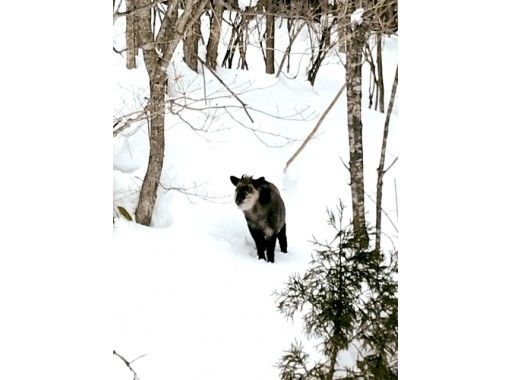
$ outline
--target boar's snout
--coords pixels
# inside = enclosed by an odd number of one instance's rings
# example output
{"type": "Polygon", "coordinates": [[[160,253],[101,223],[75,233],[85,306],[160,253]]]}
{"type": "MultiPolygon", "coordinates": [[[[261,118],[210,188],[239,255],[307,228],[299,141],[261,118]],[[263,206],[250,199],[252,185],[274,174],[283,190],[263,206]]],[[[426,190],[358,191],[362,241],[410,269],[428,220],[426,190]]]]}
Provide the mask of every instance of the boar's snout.
{"type": "Polygon", "coordinates": [[[236,205],[240,206],[244,201],[246,198],[246,193],[247,192],[244,191],[236,193],[235,201],[236,205]]]}

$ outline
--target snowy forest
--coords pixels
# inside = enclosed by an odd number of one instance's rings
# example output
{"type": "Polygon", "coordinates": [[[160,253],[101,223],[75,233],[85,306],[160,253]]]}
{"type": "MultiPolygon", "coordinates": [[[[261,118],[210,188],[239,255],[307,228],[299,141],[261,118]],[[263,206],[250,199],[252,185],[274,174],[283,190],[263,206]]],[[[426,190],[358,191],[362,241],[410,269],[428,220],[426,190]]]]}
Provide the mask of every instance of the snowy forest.
{"type": "Polygon", "coordinates": [[[296,1],[248,0],[113,0],[113,241],[116,276],[113,298],[113,361],[115,380],[209,379],[220,380],[274,380],[398,379],[398,0],[300,0],[296,1]]]}

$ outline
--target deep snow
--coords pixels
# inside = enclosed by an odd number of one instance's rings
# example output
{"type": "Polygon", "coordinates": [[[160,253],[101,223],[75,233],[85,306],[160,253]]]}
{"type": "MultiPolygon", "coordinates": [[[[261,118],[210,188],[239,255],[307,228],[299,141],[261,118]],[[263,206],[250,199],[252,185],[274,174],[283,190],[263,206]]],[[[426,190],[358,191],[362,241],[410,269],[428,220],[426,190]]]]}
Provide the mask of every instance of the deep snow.
{"type": "MultiPolygon", "coordinates": [[[[273,291],[281,289],[291,273],[305,271],[312,250],[311,239],[330,240],[333,236],[326,222],[326,210],[334,208],[340,197],[347,206],[350,202],[349,176],[339,157],[348,163],[348,143],[345,92],[326,118],[315,137],[283,174],[285,164],[311,130],[344,82],[344,70],[338,59],[343,56],[333,52],[320,70],[314,88],[307,82],[305,73],[308,60],[306,31],[304,27],[293,48],[292,73],[277,79],[264,73],[263,62],[256,42],[248,50],[249,71],[218,69],[217,73],[249,106],[253,125],[240,105],[207,70],[194,73],[182,62],[182,50],[178,48],[170,73],[175,80],[171,95],[178,98],[184,94],[198,101],[186,103],[196,108],[204,107],[204,81],[209,106],[233,106],[237,108],[215,108],[208,111],[183,110],[180,117],[171,114],[167,115],[165,162],[161,183],[167,187],[183,187],[187,193],[197,193],[200,197],[173,190],[160,189],[151,228],[117,219],[114,229],[114,255],[117,269],[113,299],[114,319],[114,349],[129,359],[147,354],[133,364],[141,380],[169,379],[278,379],[276,362],[294,339],[305,341],[299,320],[287,321],[277,312],[273,291]],[[264,177],[280,188],[287,210],[288,255],[277,250],[274,265],[259,261],[242,214],[233,203],[233,188],[228,176],[245,174],[264,177]],[[209,132],[193,130],[186,122],[192,126],[209,132]]],[[[146,126],[131,127],[114,139],[113,153],[114,173],[113,191],[114,205],[123,206],[133,214],[149,154],[146,126]]],[[[369,109],[365,90],[363,113],[367,218],[373,226],[375,219],[375,182],[385,115],[369,109]]],[[[147,76],[143,67],[128,71],[122,58],[114,55],[115,117],[137,110],[146,94],[147,76]]],[[[388,102],[397,60],[397,38],[384,40],[384,65],[386,98],[388,102]]],[[[398,161],[385,177],[383,207],[396,225],[394,181],[398,171],[398,161]]],[[[398,155],[398,91],[390,127],[386,161],[387,165],[398,155]]],[[[287,44],[286,28],[284,24],[276,30],[278,63],[287,44]]],[[[383,246],[391,248],[398,234],[383,215],[383,230],[390,238],[383,238],[383,246]]],[[[131,373],[118,358],[114,358],[116,379],[130,379],[131,373]]],[[[120,20],[115,26],[114,43],[121,44],[123,26],[120,20]]],[[[364,65],[364,91],[368,86],[369,71],[364,65]]],[[[206,39],[208,21],[204,19],[202,29],[206,39]]],[[[227,44],[229,31],[224,28],[223,44],[227,44]]],[[[223,45],[218,55],[221,62],[225,49],[223,45]]]]}

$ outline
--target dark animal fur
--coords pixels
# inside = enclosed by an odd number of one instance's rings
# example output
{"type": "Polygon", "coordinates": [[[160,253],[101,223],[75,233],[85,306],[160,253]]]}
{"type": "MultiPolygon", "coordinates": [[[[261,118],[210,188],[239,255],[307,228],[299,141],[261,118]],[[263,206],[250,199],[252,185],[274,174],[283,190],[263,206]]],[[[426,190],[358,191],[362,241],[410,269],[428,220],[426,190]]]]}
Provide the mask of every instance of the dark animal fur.
{"type": "Polygon", "coordinates": [[[238,206],[244,213],[248,226],[250,232],[255,242],[259,259],[264,259],[274,264],[274,252],[277,239],[282,252],[287,252],[287,244],[285,214],[285,206],[278,190],[272,183],[266,181],[264,177],[254,179],[250,176],[242,176],[240,179],[231,175],[230,179],[233,185],[236,186],[235,197],[235,201],[238,206]]]}

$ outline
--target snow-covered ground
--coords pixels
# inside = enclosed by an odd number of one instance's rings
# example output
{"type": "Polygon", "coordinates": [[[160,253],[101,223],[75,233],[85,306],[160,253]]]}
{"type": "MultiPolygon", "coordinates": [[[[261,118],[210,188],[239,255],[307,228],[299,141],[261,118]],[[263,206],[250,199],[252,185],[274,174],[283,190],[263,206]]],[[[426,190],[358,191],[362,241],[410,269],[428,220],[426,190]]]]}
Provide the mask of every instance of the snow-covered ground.
{"type": "MultiPolygon", "coordinates": [[[[330,240],[333,236],[327,224],[326,210],[335,208],[339,199],[350,206],[349,174],[342,162],[349,160],[345,92],[327,116],[315,137],[284,173],[285,164],[315,125],[344,82],[343,55],[332,53],[321,68],[313,88],[306,79],[308,35],[304,27],[293,48],[291,73],[277,79],[265,73],[257,42],[248,49],[249,71],[219,68],[217,73],[249,107],[253,124],[239,104],[207,70],[196,75],[182,61],[182,49],[178,48],[170,74],[176,80],[172,90],[174,98],[186,94],[188,105],[195,108],[215,107],[207,111],[184,109],[179,116],[169,114],[166,119],[166,146],[162,185],[168,188],[180,187],[186,191],[160,189],[151,228],[118,219],[114,227],[115,284],[112,302],[114,313],[114,350],[130,359],[146,354],[133,364],[141,380],[192,379],[278,379],[275,364],[294,339],[306,342],[299,320],[288,321],[277,311],[273,292],[282,288],[291,273],[304,271],[312,253],[311,239],[330,240]],[[228,176],[245,174],[265,177],[279,188],[286,205],[289,253],[283,254],[277,249],[274,264],[258,261],[254,245],[242,215],[233,202],[233,188],[228,176]]],[[[123,206],[133,215],[148,157],[147,128],[134,126],[114,139],[113,197],[115,206],[123,206]]],[[[385,115],[367,108],[369,94],[365,91],[363,113],[367,219],[373,225],[375,221],[375,184],[385,115]]],[[[143,67],[128,71],[120,56],[114,55],[114,117],[137,110],[147,92],[147,76],[143,67]]],[[[384,74],[387,103],[396,67],[398,42],[395,37],[384,41],[384,74]]],[[[398,171],[398,161],[385,176],[383,207],[390,218],[397,224],[394,181],[398,171]]],[[[398,91],[390,126],[386,163],[390,164],[398,154],[398,91]]],[[[284,24],[276,30],[276,63],[280,60],[287,43],[286,28],[284,24]]],[[[391,249],[398,233],[383,215],[384,246],[391,249]]],[[[115,357],[115,379],[130,379],[131,373],[122,362],[115,357]]],[[[114,39],[122,44],[122,23],[117,21],[114,39]]],[[[229,31],[225,29],[218,60],[223,58],[229,31]]],[[[364,87],[367,91],[369,72],[365,64],[364,87]]],[[[206,39],[208,22],[204,18],[203,33],[206,39]]]]}

